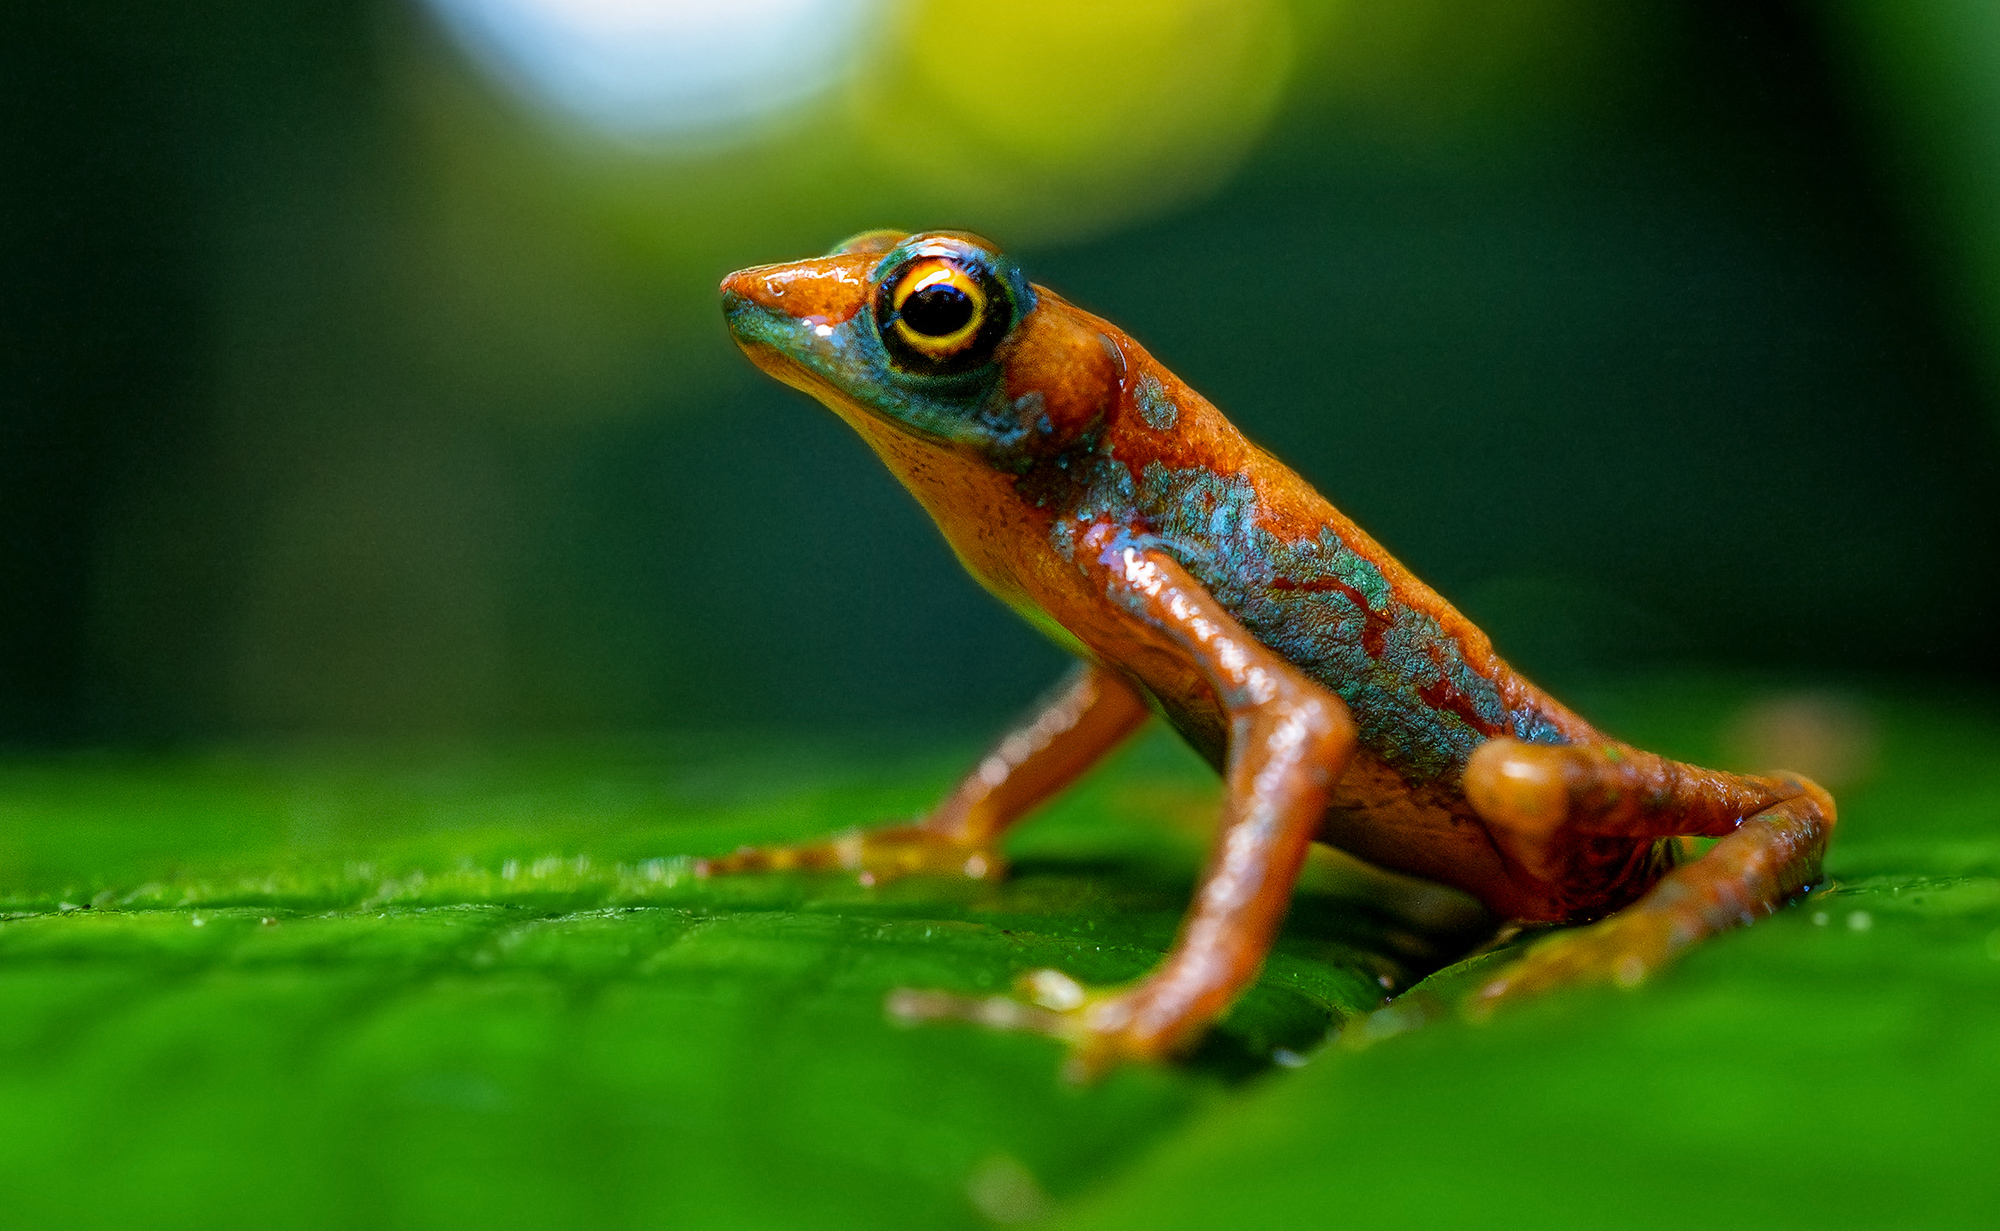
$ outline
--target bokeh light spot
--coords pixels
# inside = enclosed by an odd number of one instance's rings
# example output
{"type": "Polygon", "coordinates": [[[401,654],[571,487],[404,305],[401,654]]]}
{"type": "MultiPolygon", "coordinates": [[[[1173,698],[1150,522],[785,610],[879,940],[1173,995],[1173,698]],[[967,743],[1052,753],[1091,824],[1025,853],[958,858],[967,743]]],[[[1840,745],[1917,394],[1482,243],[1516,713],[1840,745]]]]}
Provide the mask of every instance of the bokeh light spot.
{"type": "Polygon", "coordinates": [[[952,216],[1018,236],[1093,231],[1115,220],[1159,211],[1216,182],[1259,137],[1282,95],[1293,53],[1290,10],[1269,0],[1103,0],[1089,5],[1053,0],[929,0],[904,7],[882,54],[857,91],[865,128],[878,153],[918,195],[928,195],[952,216]]]}
{"type": "Polygon", "coordinates": [[[743,128],[750,122],[802,104],[835,84],[847,71],[880,9],[879,0],[731,0],[726,5],[695,0],[427,0],[446,28],[474,59],[529,100],[580,122],[593,130],[627,139],[669,141],[743,128]]]}

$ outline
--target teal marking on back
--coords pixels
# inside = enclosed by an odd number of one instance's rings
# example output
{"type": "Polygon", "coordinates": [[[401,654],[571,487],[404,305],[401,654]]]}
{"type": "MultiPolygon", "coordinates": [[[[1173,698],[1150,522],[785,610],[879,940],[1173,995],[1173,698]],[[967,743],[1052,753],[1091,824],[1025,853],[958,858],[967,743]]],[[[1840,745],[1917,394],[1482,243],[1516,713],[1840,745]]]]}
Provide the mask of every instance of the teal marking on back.
{"type": "Polygon", "coordinates": [[[1152,429],[1163,432],[1171,429],[1178,420],[1178,407],[1166,392],[1161,382],[1150,374],[1141,377],[1137,384],[1135,400],[1142,419],[1152,429]]]}
{"type": "Polygon", "coordinates": [[[1362,741],[1408,781],[1457,782],[1473,749],[1501,733],[1537,743],[1564,743],[1562,734],[1539,712],[1508,713],[1494,684],[1469,666],[1458,643],[1429,614],[1396,601],[1383,572],[1327,527],[1314,538],[1286,542],[1257,524],[1255,490],[1247,477],[1149,463],[1134,480],[1128,467],[1100,453],[1094,465],[1070,472],[1082,482],[1055,530],[1055,545],[1072,556],[1077,531],[1103,518],[1138,523],[1138,542],[1171,555],[1260,641],[1342,697],[1354,715],[1362,741]]]}

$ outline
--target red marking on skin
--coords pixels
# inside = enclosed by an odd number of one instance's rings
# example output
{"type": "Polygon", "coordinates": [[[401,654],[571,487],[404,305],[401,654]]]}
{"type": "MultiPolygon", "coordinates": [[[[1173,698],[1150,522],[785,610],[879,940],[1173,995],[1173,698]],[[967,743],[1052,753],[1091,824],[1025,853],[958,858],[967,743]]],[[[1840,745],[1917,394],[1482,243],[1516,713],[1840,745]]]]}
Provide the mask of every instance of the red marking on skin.
{"type": "Polygon", "coordinates": [[[1268,583],[1268,589],[1281,592],[1340,592],[1349,598],[1364,617],[1362,636],[1363,650],[1372,658],[1379,658],[1385,648],[1388,620],[1371,608],[1363,595],[1354,586],[1335,578],[1317,578],[1303,581],[1277,576],[1268,583]]]}
{"type": "Polygon", "coordinates": [[[1417,692],[1431,709],[1451,712],[1462,718],[1475,729],[1489,736],[1499,735],[1505,728],[1481,716],[1466,696],[1458,690],[1448,677],[1442,675],[1435,682],[1418,687],[1417,692]]]}
{"type": "Polygon", "coordinates": [[[1352,592],[1349,587],[1330,579],[1318,579],[1306,581],[1298,581],[1290,578],[1276,577],[1269,584],[1270,589],[1287,592],[1296,591],[1323,592],[1337,590],[1352,592]]]}
{"type": "Polygon", "coordinates": [[[1364,613],[1364,625],[1362,633],[1362,642],[1365,653],[1372,659],[1380,659],[1385,649],[1386,641],[1387,622],[1370,611],[1364,605],[1362,609],[1364,613]]]}

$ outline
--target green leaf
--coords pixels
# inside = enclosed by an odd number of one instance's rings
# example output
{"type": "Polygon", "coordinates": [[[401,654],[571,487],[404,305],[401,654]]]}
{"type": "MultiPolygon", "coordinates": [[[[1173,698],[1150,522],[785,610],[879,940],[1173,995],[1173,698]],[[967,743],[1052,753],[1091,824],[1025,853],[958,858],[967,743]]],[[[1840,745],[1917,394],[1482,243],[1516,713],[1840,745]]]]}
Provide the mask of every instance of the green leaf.
{"type": "MultiPolygon", "coordinates": [[[[1874,698],[1881,770],[1842,796],[1836,884],[1799,908],[1713,944],[1639,992],[1568,994],[1480,1029],[1445,1019],[1383,1040],[1382,981],[1402,988],[1469,943],[1466,915],[1437,895],[1387,895],[1337,860],[1314,863],[1264,979],[1188,1064],[1124,1071],[1088,1090],[1062,1086],[1055,1043],[963,1027],[898,1028],[883,1016],[896,986],[1001,991],[1019,971],[1050,964],[1099,982],[1139,975],[1173,938],[1219,797],[1212,776],[1165,736],[1152,735],[1019,833],[1005,884],[910,879],[869,891],[842,877],[691,878],[687,856],[913,815],[946,787],[970,748],[900,754],[875,743],[699,737],[458,752],[319,748],[162,757],[94,755],[0,763],[0,1186],[11,1226],[628,1226],[971,1227],[1050,1219],[1091,1227],[1283,1225],[1339,1220],[1434,1225],[1947,1220],[1994,1197],[1988,1126],[2000,1080],[2000,724],[1972,708],[1874,698]]],[[[1746,695],[1742,684],[1681,681],[1592,699],[1620,730],[1674,753],[1718,759],[1715,732],[1746,695]]]]}
{"type": "Polygon", "coordinates": [[[1016,847],[1017,874],[1002,886],[913,879],[870,891],[841,876],[694,880],[685,856],[912,814],[944,787],[959,756],[900,763],[868,748],[691,739],[474,756],[303,753],[144,760],[95,756],[15,764],[1,771],[0,1130],[14,1144],[0,1160],[0,1184],[17,1225],[718,1225],[983,1226],[978,1205],[1030,1214],[1112,1173],[1284,1046],[1309,1048],[1337,1015],[1374,1006],[1379,990],[1383,923],[1322,905],[1219,1037],[1192,1066],[1128,1071],[1087,1092],[1061,1086],[1054,1043],[963,1028],[897,1029],[884,1018],[884,996],[898,985],[1001,990],[1023,969],[1055,964],[1091,980],[1125,980],[1147,970],[1174,934],[1218,792],[1201,766],[1158,739],[1061,807],[1016,847]]]}
{"type": "MultiPolygon", "coordinates": [[[[1327,1216],[1370,1227],[1775,1227],[1985,1225],[2000,1206],[1995,1124],[2000,1111],[2000,727],[1989,706],[1878,696],[1868,701],[1879,733],[1879,772],[1840,792],[1841,826],[1827,863],[1832,882],[1789,911],[1706,944],[1637,992],[1593,988],[1553,997],[1480,1026],[1445,1017],[1403,1032],[1420,1015],[1397,1009],[1316,1056],[1308,1067],[1204,1115],[1096,1195],[1065,1228],[1294,1227],[1327,1216]]],[[[1643,743],[1711,763],[1729,760],[1714,719],[1743,707],[1742,685],[1684,680],[1596,700],[1643,743]]],[[[1406,1004],[1462,990],[1499,956],[1438,974],[1406,1004]]]]}

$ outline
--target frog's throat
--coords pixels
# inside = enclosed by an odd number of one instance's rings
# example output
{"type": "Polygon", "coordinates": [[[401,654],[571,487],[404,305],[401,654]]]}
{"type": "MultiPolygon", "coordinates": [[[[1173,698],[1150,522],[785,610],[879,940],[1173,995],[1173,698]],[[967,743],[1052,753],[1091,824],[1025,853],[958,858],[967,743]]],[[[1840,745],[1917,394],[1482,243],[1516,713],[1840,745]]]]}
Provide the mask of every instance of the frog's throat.
{"type": "Polygon", "coordinates": [[[1047,542],[1047,515],[1020,502],[1015,476],[996,469],[975,445],[938,438],[886,417],[790,360],[782,350],[747,341],[742,347],[759,366],[781,381],[814,397],[852,428],[929,515],[964,568],[975,580],[1058,644],[1079,656],[1090,657],[1090,651],[1024,592],[1020,578],[1023,568],[1016,551],[997,548],[1013,538],[1040,546],[1047,542]],[[1033,532],[1014,536],[981,533],[996,517],[1025,516],[1036,524],[1033,532]]]}
{"type": "MultiPolygon", "coordinates": [[[[807,373],[800,373],[801,379],[789,383],[814,397],[856,432],[897,478],[916,495],[933,516],[961,514],[959,509],[940,509],[934,476],[940,469],[957,473],[968,468],[990,475],[992,469],[974,446],[934,435],[907,423],[889,419],[857,399],[807,373]]],[[[964,488],[962,483],[949,486],[964,488]]]]}
{"type": "Polygon", "coordinates": [[[896,458],[911,457],[911,450],[901,446],[920,446],[919,452],[961,454],[969,458],[979,456],[975,441],[955,438],[908,419],[894,417],[872,407],[790,355],[782,346],[737,334],[738,345],[758,367],[777,380],[812,397],[857,431],[900,477],[904,474],[896,458]]]}

